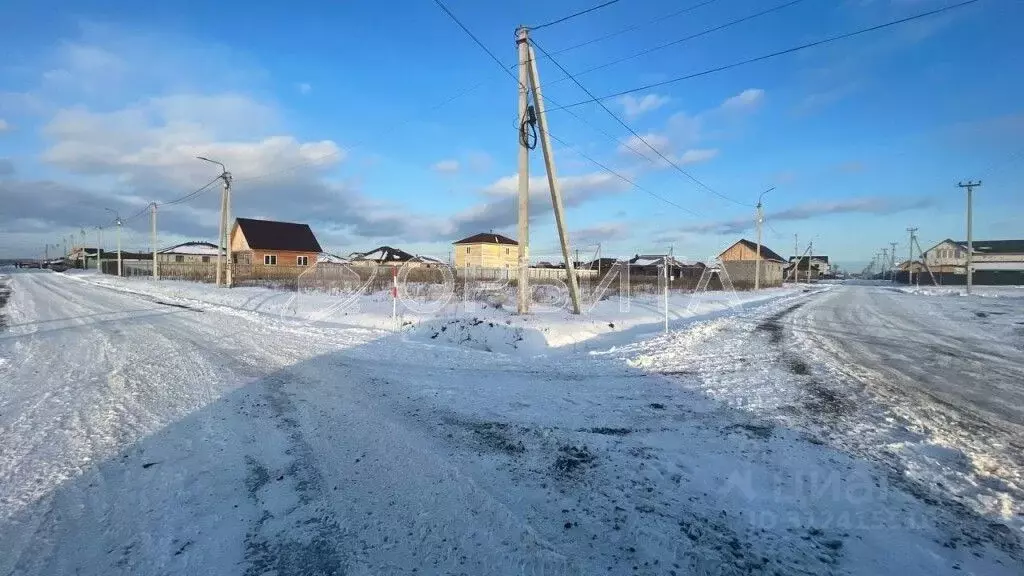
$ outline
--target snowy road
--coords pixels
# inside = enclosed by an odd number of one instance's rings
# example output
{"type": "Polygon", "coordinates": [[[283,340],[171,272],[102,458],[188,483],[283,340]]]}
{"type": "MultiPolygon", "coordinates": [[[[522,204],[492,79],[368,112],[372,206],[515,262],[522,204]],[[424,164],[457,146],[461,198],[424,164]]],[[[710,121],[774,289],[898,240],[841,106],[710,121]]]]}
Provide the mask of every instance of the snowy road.
{"type": "Polygon", "coordinates": [[[820,365],[846,397],[864,400],[850,403],[846,422],[855,421],[859,432],[849,438],[861,449],[885,447],[886,457],[923,483],[940,485],[957,500],[973,502],[982,511],[1001,518],[1019,531],[1024,528],[1024,309],[1023,298],[923,297],[880,286],[842,286],[822,293],[780,320],[794,335],[799,353],[810,363],[820,365]],[[921,441],[926,440],[930,448],[921,450],[921,441]]]}
{"type": "Polygon", "coordinates": [[[1014,299],[928,299],[885,288],[849,286],[827,292],[795,313],[794,324],[808,340],[843,357],[846,363],[861,370],[875,371],[874,379],[890,386],[904,397],[903,403],[912,405],[939,404],[954,412],[965,427],[983,427],[986,432],[1015,439],[1017,452],[1024,452],[1024,350],[1021,325],[1021,304],[1014,299]]]}
{"type": "MultiPolygon", "coordinates": [[[[794,422],[772,416],[805,390],[810,375],[797,373],[765,318],[793,325],[778,338],[804,347],[819,330],[799,327],[816,315],[836,316],[827,299],[857,296],[796,294],[711,319],[685,323],[665,337],[587,354],[567,350],[540,357],[519,357],[424,343],[370,329],[316,325],[250,312],[115,291],[50,272],[27,272],[0,279],[10,293],[0,322],[0,575],[13,574],[672,574],[1020,574],[1020,545],[990,537],[988,523],[890,482],[887,464],[819,439],[794,422]],[[736,408],[728,394],[762,399],[736,408]]],[[[1011,432],[1012,412],[976,402],[1011,432]]]]}

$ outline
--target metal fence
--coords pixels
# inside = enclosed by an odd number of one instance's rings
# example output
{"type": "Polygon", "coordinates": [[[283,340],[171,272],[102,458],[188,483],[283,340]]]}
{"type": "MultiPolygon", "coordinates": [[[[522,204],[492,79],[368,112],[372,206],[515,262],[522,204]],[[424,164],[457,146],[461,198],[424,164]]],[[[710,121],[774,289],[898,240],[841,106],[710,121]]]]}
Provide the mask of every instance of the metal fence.
{"type": "MultiPolygon", "coordinates": [[[[518,284],[516,269],[457,268],[444,264],[425,266],[352,266],[341,264],[321,263],[310,266],[275,266],[236,263],[233,267],[233,286],[262,286],[276,289],[350,293],[354,291],[372,293],[391,289],[395,274],[406,292],[427,294],[435,292],[437,286],[454,283],[452,289],[457,293],[479,289],[480,284],[500,284],[514,289],[518,284]]],[[[613,295],[624,289],[633,294],[658,293],[664,281],[652,267],[631,267],[628,276],[623,262],[620,266],[602,270],[576,269],[578,281],[584,294],[594,292],[608,274],[620,274],[604,288],[605,295],[613,295]]],[[[212,283],[216,281],[216,262],[157,262],[159,279],[212,283]]],[[[667,286],[674,291],[691,291],[698,286],[703,268],[686,267],[673,270],[667,286]]],[[[563,284],[566,277],[565,270],[556,268],[530,268],[531,284],[540,286],[563,284]]],[[[152,277],[152,260],[122,260],[122,275],[126,277],[152,277]]],[[[103,260],[102,273],[117,275],[117,260],[103,260]]],[[[707,288],[711,290],[723,289],[718,275],[713,275],[707,288]]],[[[748,289],[743,281],[734,281],[736,289],[748,289]]]]}

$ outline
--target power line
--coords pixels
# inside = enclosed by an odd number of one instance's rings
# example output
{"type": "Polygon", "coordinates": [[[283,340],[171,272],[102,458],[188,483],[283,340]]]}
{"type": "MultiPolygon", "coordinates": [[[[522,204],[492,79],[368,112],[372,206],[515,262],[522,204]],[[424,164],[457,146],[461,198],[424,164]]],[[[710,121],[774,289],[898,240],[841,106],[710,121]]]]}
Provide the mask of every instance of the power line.
{"type": "Polygon", "coordinates": [[[640,141],[681,174],[705,190],[725,200],[741,205],[745,204],[729,197],[712,188],[691,174],[680,166],[673,160],[664,154],[655,147],[645,138],[599,100],[574,76],[570,73],[542,47],[535,41],[531,40],[534,46],[549,58],[553,64],[557,67],[585,93],[591,98],[595,98],[595,102],[608,114],[640,141]]]}
{"type": "Polygon", "coordinates": [[[967,6],[980,0],[967,0],[963,2],[885,23],[834,36],[821,40],[756,57],[724,65],[714,68],[664,81],[658,82],[571,104],[563,108],[555,108],[548,110],[549,112],[574,107],[593,102],[610,99],[637,92],[723,71],[772,58],[868,33],[967,6]]]}
{"type": "MultiPolygon", "coordinates": [[[[635,182],[587,155],[553,134],[547,132],[548,136],[559,143],[572,149],[578,154],[607,172],[628,183],[636,188],[649,194],[656,198],[695,216],[695,212],[648,190],[635,182]]],[[[502,62],[445,6],[441,0],[434,0],[437,5],[468,35],[473,39],[475,43],[489,55],[495,63],[519,85],[519,79],[508,70],[502,62]]],[[[630,147],[638,154],[646,158],[647,157],[630,147]]],[[[617,139],[609,134],[608,136],[617,142],[617,139]]],[[[516,129],[518,133],[520,128],[517,123],[516,129]]],[[[585,122],[581,117],[572,115],[585,122]]],[[[549,97],[545,100],[553,102],[549,97]]]]}
{"type": "Polygon", "coordinates": [[[569,47],[554,51],[550,54],[556,55],[573,50],[602,41],[640,28],[649,25],[672,18],[713,3],[719,0],[706,0],[700,3],[645,22],[633,25],[619,30],[569,47]]]}
{"type": "MultiPolygon", "coordinates": [[[[804,0],[790,0],[789,2],[719,25],[670,42],[646,49],[629,55],[576,73],[578,77],[599,70],[657,51],[727,28],[786,8],[802,2],[804,0]]],[[[553,81],[552,83],[559,82],[566,79],[564,78],[553,81]]]]}
{"type": "Polygon", "coordinates": [[[537,30],[557,24],[600,9],[617,3],[621,0],[610,0],[603,3],[577,12],[561,18],[536,26],[530,27],[531,30],[537,30]]]}
{"type": "Polygon", "coordinates": [[[188,194],[177,199],[156,204],[159,206],[172,205],[185,202],[196,196],[206,190],[221,179],[221,176],[218,176],[203,186],[188,194]]]}
{"type": "Polygon", "coordinates": [[[435,4],[440,8],[495,62],[502,71],[513,79],[518,84],[519,80],[494,53],[473,34],[451,11],[441,0],[434,0],[435,4]]]}
{"type": "Polygon", "coordinates": [[[601,168],[610,174],[622,180],[635,188],[644,192],[655,198],[695,216],[700,216],[696,212],[659,195],[641,186],[631,179],[612,169],[584,153],[574,146],[568,143],[549,132],[547,132],[550,138],[572,150],[577,154],[601,168]]]}

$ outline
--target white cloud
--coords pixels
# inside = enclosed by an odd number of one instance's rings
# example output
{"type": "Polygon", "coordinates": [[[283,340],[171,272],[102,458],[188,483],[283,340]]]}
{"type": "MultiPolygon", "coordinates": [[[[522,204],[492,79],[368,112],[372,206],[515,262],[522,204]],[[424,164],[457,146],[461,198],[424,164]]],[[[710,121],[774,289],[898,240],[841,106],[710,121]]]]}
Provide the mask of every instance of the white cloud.
{"type": "Polygon", "coordinates": [[[746,89],[740,93],[727,99],[721,104],[720,108],[729,111],[747,111],[755,109],[764,99],[764,89],[746,89]]]}
{"type": "Polygon", "coordinates": [[[627,116],[632,119],[661,107],[670,101],[670,97],[656,94],[647,94],[641,97],[636,97],[632,95],[625,95],[619,99],[627,116]]]}
{"type": "MultiPolygon", "coordinates": [[[[451,235],[462,236],[483,231],[502,229],[514,225],[518,219],[515,207],[518,190],[518,176],[510,175],[497,180],[480,191],[486,201],[461,212],[451,219],[447,229],[451,235]]],[[[559,182],[565,208],[572,208],[608,196],[624,192],[630,187],[626,182],[607,172],[594,172],[580,175],[559,177],[559,182]]],[[[549,188],[545,177],[530,177],[530,215],[531,221],[552,213],[549,188]]]]}
{"type": "Polygon", "coordinates": [[[719,151],[718,149],[689,149],[675,159],[678,164],[694,164],[704,162],[714,158],[718,155],[719,151]]]}
{"type": "Polygon", "coordinates": [[[458,160],[452,159],[446,159],[437,162],[431,166],[431,169],[436,172],[443,174],[453,174],[459,171],[460,167],[458,160]]]}
{"type": "Polygon", "coordinates": [[[94,112],[83,106],[58,110],[42,131],[53,143],[41,154],[44,161],[76,173],[116,176],[127,182],[143,182],[156,177],[170,185],[191,186],[208,179],[209,168],[194,159],[200,155],[214,158],[226,164],[238,179],[255,177],[285,169],[301,163],[308,163],[312,168],[333,165],[345,158],[345,151],[330,140],[302,142],[290,135],[274,134],[276,111],[245,96],[232,94],[205,96],[183,94],[154,98],[113,112],[94,112]]]}
{"type": "Polygon", "coordinates": [[[657,159],[657,154],[651,150],[648,144],[663,153],[670,148],[672,143],[669,137],[664,134],[652,133],[649,133],[638,136],[631,136],[623,143],[618,146],[618,152],[626,154],[634,154],[653,159],[657,159]]]}
{"type": "Polygon", "coordinates": [[[308,83],[303,82],[298,84],[297,88],[300,93],[304,95],[309,94],[312,90],[312,86],[308,83]]]}
{"type": "Polygon", "coordinates": [[[0,133],[2,133],[11,130],[12,128],[8,122],[4,119],[0,118],[0,133]]]}

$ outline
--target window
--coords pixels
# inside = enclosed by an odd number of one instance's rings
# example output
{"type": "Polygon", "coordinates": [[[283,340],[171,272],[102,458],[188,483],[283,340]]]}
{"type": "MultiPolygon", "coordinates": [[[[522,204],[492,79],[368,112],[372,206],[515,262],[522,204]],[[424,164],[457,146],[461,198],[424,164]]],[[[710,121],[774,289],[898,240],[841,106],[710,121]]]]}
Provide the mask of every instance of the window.
{"type": "Polygon", "coordinates": [[[184,256],[182,255],[175,255],[175,262],[183,262],[184,260],[184,256]]]}
{"type": "Polygon", "coordinates": [[[508,248],[505,249],[505,254],[508,255],[510,254],[510,249],[508,248]]]}
{"type": "Polygon", "coordinates": [[[208,256],[202,256],[202,262],[205,263],[209,263],[210,261],[210,257],[208,256]]]}
{"type": "Polygon", "coordinates": [[[303,255],[301,256],[297,256],[296,259],[296,265],[299,266],[308,266],[308,256],[303,255]]]}
{"type": "Polygon", "coordinates": [[[466,254],[469,254],[471,251],[471,247],[466,247],[466,254]]]}
{"type": "Polygon", "coordinates": [[[264,265],[277,265],[277,256],[274,254],[264,254],[264,265]]]}

